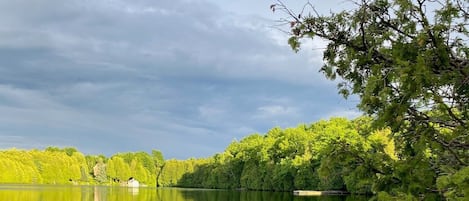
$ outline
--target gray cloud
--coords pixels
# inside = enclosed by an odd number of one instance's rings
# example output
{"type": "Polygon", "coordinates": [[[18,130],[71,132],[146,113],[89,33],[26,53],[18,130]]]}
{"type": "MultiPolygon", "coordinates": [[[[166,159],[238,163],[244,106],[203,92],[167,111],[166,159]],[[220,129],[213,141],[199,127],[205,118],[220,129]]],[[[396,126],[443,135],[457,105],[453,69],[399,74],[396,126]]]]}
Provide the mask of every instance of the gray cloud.
{"type": "Polygon", "coordinates": [[[104,1],[62,1],[58,0],[36,1],[19,0],[10,2],[0,1],[1,22],[4,26],[0,30],[0,115],[0,147],[41,148],[49,145],[75,146],[84,152],[92,154],[101,153],[109,154],[126,151],[161,149],[166,156],[180,158],[209,156],[222,150],[233,140],[254,132],[265,132],[273,126],[292,126],[337,114],[355,116],[354,102],[342,100],[337,94],[333,83],[325,80],[317,71],[321,64],[319,51],[304,51],[296,55],[286,46],[286,37],[271,27],[271,20],[247,12],[239,14],[227,7],[204,1],[152,1],[148,0],[126,1],[122,0],[104,1]]]}

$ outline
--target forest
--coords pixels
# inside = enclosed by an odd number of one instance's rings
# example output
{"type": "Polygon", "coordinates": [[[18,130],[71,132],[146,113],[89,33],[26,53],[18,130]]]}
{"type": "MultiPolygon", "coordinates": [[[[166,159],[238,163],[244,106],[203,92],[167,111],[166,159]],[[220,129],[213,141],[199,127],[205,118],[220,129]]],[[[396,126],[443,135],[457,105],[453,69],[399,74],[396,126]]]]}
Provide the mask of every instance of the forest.
{"type": "Polygon", "coordinates": [[[372,119],[368,117],[361,117],[351,120],[336,117],[328,120],[322,120],[309,124],[302,124],[292,128],[273,128],[264,134],[251,134],[239,141],[234,141],[222,152],[207,158],[180,160],[173,159],[165,160],[161,152],[154,149],[151,153],[139,152],[117,153],[109,157],[101,155],[84,155],[74,148],[65,148],[49,147],[44,150],[26,150],[12,149],[0,151],[0,183],[49,184],[70,184],[91,185],[96,184],[119,185],[133,177],[145,185],[161,187],[180,187],[275,191],[289,191],[297,189],[326,190],[345,190],[354,194],[374,194],[385,199],[390,196],[438,196],[434,192],[442,192],[449,188],[454,189],[455,195],[466,194],[467,188],[468,168],[455,175],[439,177],[431,162],[436,156],[429,150],[418,160],[410,161],[402,160],[405,145],[395,144],[390,129],[373,130],[371,126],[372,119]]]}
{"type": "Polygon", "coordinates": [[[359,98],[358,108],[366,115],[352,120],[337,117],[291,128],[273,128],[263,134],[255,133],[228,145],[224,151],[207,158],[193,158],[185,160],[165,159],[160,151],[121,153],[108,157],[102,155],[86,156],[74,148],[49,147],[44,150],[23,150],[13,149],[0,151],[0,183],[66,184],[97,184],[118,185],[133,177],[149,186],[278,191],[290,191],[296,189],[331,190],[345,190],[353,194],[374,194],[378,200],[432,200],[441,195],[448,200],[467,200],[469,193],[469,51],[467,44],[469,33],[467,28],[469,17],[468,0],[361,0],[353,1],[355,8],[325,15],[318,13],[310,2],[297,14],[279,0],[270,6],[273,12],[282,13],[280,23],[288,27],[289,43],[294,52],[300,51],[306,41],[320,39],[327,43],[323,53],[324,64],[320,70],[328,79],[335,80],[340,94],[346,98],[352,96],[359,98]]]}
{"type": "Polygon", "coordinates": [[[108,158],[103,155],[84,155],[75,148],[71,147],[62,148],[54,147],[49,147],[44,150],[21,150],[13,148],[8,150],[0,151],[0,183],[44,184],[110,184],[112,183],[117,184],[125,182],[131,177],[135,177],[144,184],[151,185],[156,184],[156,170],[163,162],[163,155],[158,150],[153,150],[151,155],[145,152],[122,153],[118,153],[108,158]]]}

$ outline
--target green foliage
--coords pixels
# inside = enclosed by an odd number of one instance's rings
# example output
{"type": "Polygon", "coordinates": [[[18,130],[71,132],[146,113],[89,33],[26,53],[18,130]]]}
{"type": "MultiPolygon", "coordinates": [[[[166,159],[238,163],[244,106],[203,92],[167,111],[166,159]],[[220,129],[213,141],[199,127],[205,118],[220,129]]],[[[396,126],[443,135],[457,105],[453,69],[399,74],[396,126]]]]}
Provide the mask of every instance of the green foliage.
{"type": "MultiPolygon", "coordinates": [[[[194,166],[196,163],[202,164],[201,161],[193,161],[196,159],[183,160],[179,160],[171,159],[166,161],[165,160],[165,164],[161,171],[161,174],[158,179],[158,184],[161,186],[180,186],[195,187],[195,180],[202,182],[202,179],[210,180],[206,178],[208,175],[204,178],[195,178],[193,177],[187,178],[187,174],[191,174],[195,171],[194,166]]],[[[199,184],[200,187],[200,182],[199,184]]]]}
{"type": "Polygon", "coordinates": [[[106,172],[106,164],[101,160],[99,160],[95,165],[93,168],[93,175],[95,179],[98,183],[104,183],[108,181],[107,175],[106,172]]]}
{"type": "Polygon", "coordinates": [[[154,161],[155,164],[157,164],[157,166],[162,166],[164,163],[164,157],[161,151],[157,150],[152,150],[152,157],[154,161]]]}
{"type": "Polygon", "coordinates": [[[246,189],[254,190],[287,191],[298,189],[325,190],[346,190],[353,193],[364,194],[378,192],[383,186],[379,185],[383,178],[386,182],[386,175],[391,174],[392,167],[397,159],[394,150],[394,144],[389,130],[372,131],[370,127],[371,119],[362,117],[353,121],[342,118],[333,118],[327,121],[325,119],[309,125],[299,125],[298,127],[285,129],[273,128],[264,135],[254,134],[247,136],[240,141],[234,141],[224,151],[208,159],[193,159],[186,161],[168,160],[163,169],[160,183],[164,186],[177,186],[188,187],[246,189]],[[184,171],[185,166],[190,160],[193,165],[193,171],[184,171]]]}
{"type": "Polygon", "coordinates": [[[131,176],[131,171],[128,163],[125,162],[124,159],[118,156],[112,156],[108,161],[106,170],[107,174],[113,182],[123,182],[128,180],[132,175],[131,176]]]}
{"type": "Polygon", "coordinates": [[[0,152],[0,158],[3,158],[0,162],[0,181],[3,181],[5,183],[16,183],[19,181],[23,183],[39,183],[42,181],[42,177],[39,176],[39,172],[35,169],[30,167],[35,167],[31,159],[32,159],[31,155],[21,151],[13,150],[9,150],[4,152],[0,152]],[[27,160],[22,160],[24,158],[27,160]]]}
{"type": "MultiPolygon", "coordinates": [[[[379,196],[410,199],[416,194],[420,197],[435,183],[435,175],[429,162],[432,156],[431,152],[417,154],[409,160],[400,158],[401,151],[394,150],[396,147],[389,129],[371,130],[371,118],[361,117],[351,121],[344,118],[334,118],[323,120],[307,125],[303,124],[293,128],[273,128],[265,134],[252,134],[239,141],[234,141],[222,152],[208,158],[181,160],[172,159],[164,161],[161,152],[153,152],[152,155],[142,152],[117,153],[109,158],[102,156],[85,156],[76,150],[70,154],[58,148],[50,148],[45,151],[31,150],[32,151],[12,150],[0,151],[0,181],[7,183],[46,183],[50,184],[87,183],[120,184],[126,182],[129,177],[134,177],[143,184],[171,187],[185,187],[282,191],[290,191],[295,189],[326,190],[345,190],[355,194],[368,194],[382,192],[379,196]]],[[[461,171],[438,180],[440,190],[447,192],[448,196],[465,196],[466,192],[457,190],[466,187],[467,171],[461,171]]],[[[410,146],[407,151],[413,151],[410,146]]]]}
{"type": "MultiPolygon", "coordinates": [[[[104,155],[94,156],[85,156],[74,148],[68,148],[48,147],[44,151],[34,150],[27,151],[15,149],[0,151],[0,183],[25,183],[48,184],[74,184],[107,183],[122,183],[127,181],[130,177],[134,177],[143,184],[152,185],[156,184],[157,167],[153,157],[144,152],[128,153],[123,153],[117,154],[108,159],[104,155]]],[[[163,159],[160,151],[157,159],[160,164],[164,164],[160,161],[163,159]]]]}
{"type": "MultiPolygon", "coordinates": [[[[395,196],[402,194],[418,197],[427,192],[436,190],[436,178],[440,176],[440,190],[452,197],[452,192],[464,192],[464,187],[452,182],[443,182],[464,169],[469,165],[469,82],[469,49],[467,45],[468,33],[468,0],[429,1],[421,0],[372,0],[368,1],[354,1],[355,8],[340,12],[322,15],[315,12],[295,14],[280,1],[272,6],[272,10],[283,11],[290,16],[291,36],[288,42],[294,51],[298,51],[301,45],[298,41],[319,38],[329,41],[323,54],[325,63],[321,70],[328,79],[340,78],[339,91],[346,98],[353,93],[360,98],[359,108],[373,118],[373,128],[391,128],[394,145],[376,137],[371,139],[376,145],[373,149],[384,149],[385,153],[391,157],[392,161],[399,160],[394,164],[382,164],[392,168],[391,171],[379,167],[379,182],[374,187],[376,191],[384,190],[389,194],[395,196]],[[386,147],[380,147],[380,141],[386,143],[386,147]]],[[[378,162],[371,157],[373,163],[378,162]]]]}
{"type": "Polygon", "coordinates": [[[50,184],[67,184],[73,181],[86,181],[86,164],[84,156],[76,152],[69,155],[64,151],[57,149],[49,148],[45,151],[32,150],[30,151],[19,150],[13,149],[4,151],[0,151],[0,181],[3,183],[35,183],[39,184],[43,183],[50,184]]]}
{"type": "Polygon", "coordinates": [[[465,167],[453,174],[439,177],[437,181],[437,185],[440,190],[444,192],[445,196],[453,200],[466,200],[469,195],[469,167],[465,167]]]}

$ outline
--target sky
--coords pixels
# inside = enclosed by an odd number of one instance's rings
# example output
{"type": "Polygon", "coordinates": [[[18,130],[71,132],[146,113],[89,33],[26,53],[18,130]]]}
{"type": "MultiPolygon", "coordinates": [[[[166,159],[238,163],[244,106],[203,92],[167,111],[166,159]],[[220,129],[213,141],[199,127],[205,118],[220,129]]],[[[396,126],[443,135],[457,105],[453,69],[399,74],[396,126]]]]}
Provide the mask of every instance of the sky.
{"type": "MultiPolygon", "coordinates": [[[[269,9],[274,0],[240,0],[236,1],[220,0],[64,0],[0,0],[0,119],[0,150],[15,147],[20,149],[43,148],[49,146],[74,147],[86,154],[103,154],[109,156],[118,152],[161,150],[166,158],[186,159],[192,157],[208,157],[223,151],[232,142],[254,133],[262,134],[274,127],[294,127],[302,123],[310,123],[335,116],[353,118],[361,115],[356,108],[357,100],[352,99],[344,100],[337,92],[336,83],[326,79],[318,71],[323,63],[321,50],[327,42],[318,40],[306,42],[301,51],[295,54],[287,44],[288,35],[278,29],[277,20],[284,16],[269,9]]],[[[344,5],[340,0],[312,1],[318,10],[325,13],[344,5]]],[[[285,0],[284,3],[298,10],[305,1],[285,0]]]]}

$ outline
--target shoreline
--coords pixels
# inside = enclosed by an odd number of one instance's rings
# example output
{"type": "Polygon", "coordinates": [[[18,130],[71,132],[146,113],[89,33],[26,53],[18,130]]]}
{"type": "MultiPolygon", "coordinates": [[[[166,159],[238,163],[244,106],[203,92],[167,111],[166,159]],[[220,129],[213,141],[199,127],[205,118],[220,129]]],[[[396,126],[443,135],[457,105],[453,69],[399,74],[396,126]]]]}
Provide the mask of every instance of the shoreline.
{"type": "Polygon", "coordinates": [[[332,195],[349,195],[350,193],[346,191],[334,190],[319,191],[311,190],[294,190],[293,193],[293,195],[298,196],[315,196],[332,195]]]}

